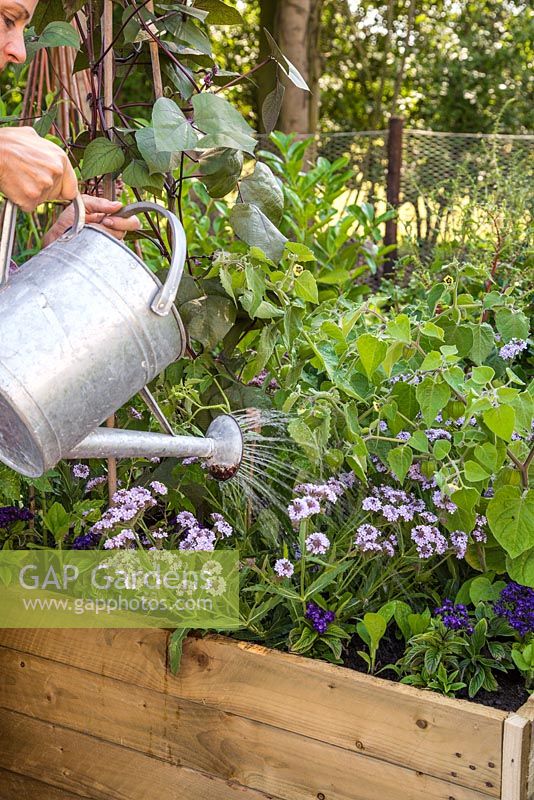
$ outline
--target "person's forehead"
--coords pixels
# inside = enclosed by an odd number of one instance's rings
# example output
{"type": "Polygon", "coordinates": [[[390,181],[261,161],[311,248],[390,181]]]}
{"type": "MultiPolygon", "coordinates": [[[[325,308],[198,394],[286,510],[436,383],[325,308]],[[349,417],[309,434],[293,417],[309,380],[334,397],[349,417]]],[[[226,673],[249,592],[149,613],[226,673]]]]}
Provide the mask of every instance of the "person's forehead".
{"type": "Polygon", "coordinates": [[[38,0],[0,0],[0,7],[6,10],[10,10],[14,15],[25,20],[29,20],[33,14],[38,0]]]}

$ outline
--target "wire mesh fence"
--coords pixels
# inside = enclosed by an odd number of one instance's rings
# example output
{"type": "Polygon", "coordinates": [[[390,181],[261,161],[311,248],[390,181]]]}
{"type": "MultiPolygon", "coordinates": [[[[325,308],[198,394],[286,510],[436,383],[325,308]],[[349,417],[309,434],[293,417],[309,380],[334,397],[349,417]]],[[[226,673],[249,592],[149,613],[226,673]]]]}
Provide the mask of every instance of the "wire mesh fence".
{"type": "MultiPolygon", "coordinates": [[[[534,135],[455,133],[405,129],[402,134],[398,202],[402,210],[401,221],[406,229],[408,222],[412,223],[420,242],[435,236],[435,221],[431,224],[430,217],[447,210],[461,195],[465,201],[481,188],[491,189],[496,181],[503,181],[516,175],[532,179],[534,171],[534,135]]],[[[342,156],[347,157],[353,173],[347,185],[353,202],[385,202],[388,195],[388,130],[318,134],[312,137],[310,152],[315,156],[325,156],[330,162],[342,156]]],[[[266,137],[260,137],[260,146],[265,149],[273,147],[266,137]]]]}

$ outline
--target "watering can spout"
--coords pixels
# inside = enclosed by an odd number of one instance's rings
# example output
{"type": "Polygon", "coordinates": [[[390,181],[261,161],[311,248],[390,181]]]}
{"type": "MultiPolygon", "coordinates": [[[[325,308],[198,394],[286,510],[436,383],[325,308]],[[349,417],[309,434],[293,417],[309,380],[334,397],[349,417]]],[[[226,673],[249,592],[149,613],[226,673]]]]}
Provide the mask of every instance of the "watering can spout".
{"type": "Polygon", "coordinates": [[[240,426],[231,415],[221,415],[213,420],[208,429],[205,437],[171,435],[154,432],[107,428],[99,428],[90,434],[71,450],[65,457],[69,459],[96,458],[168,457],[181,458],[197,457],[203,461],[212,477],[222,481],[233,477],[239,468],[243,453],[243,441],[240,426]]]}

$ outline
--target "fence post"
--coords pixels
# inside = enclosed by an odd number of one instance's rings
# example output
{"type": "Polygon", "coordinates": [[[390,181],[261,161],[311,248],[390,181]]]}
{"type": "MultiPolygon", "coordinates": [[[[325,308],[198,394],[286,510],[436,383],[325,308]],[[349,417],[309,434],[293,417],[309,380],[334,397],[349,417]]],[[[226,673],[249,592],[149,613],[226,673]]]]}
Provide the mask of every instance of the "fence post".
{"type": "MultiPolygon", "coordinates": [[[[389,121],[388,128],[388,154],[387,185],[386,190],[388,207],[398,208],[399,204],[400,186],[402,163],[403,118],[392,116],[389,121]]],[[[383,274],[388,275],[392,273],[397,256],[397,219],[391,219],[386,222],[385,241],[385,246],[394,245],[394,249],[389,252],[384,262],[383,269],[383,274]]]]}

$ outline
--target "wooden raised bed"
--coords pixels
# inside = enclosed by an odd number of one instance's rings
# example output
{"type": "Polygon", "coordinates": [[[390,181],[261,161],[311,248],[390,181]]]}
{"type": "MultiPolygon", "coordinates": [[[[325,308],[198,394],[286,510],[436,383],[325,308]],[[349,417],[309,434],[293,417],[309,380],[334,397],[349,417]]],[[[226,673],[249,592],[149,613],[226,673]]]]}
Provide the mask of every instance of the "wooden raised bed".
{"type": "Polygon", "coordinates": [[[150,800],[264,800],[269,797],[290,800],[522,800],[533,796],[532,776],[528,786],[533,713],[529,703],[515,715],[446,698],[323,663],[216,636],[187,640],[180,674],[174,678],[166,668],[167,631],[157,630],[14,630],[0,629],[0,800],[150,800]]]}

